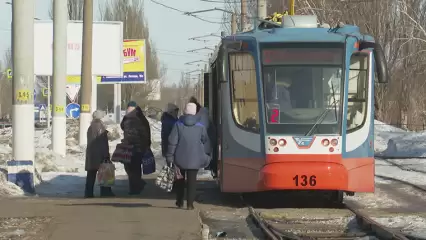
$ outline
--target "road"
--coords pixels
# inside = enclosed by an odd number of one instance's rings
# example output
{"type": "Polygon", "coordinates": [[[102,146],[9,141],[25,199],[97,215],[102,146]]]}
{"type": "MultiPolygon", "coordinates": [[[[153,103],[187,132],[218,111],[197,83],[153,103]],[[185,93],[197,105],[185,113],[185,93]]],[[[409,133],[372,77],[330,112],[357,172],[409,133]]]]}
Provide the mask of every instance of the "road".
{"type": "Polygon", "coordinates": [[[142,195],[135,197],[127,197],[127,181],[119,181],[114,190],[118,197],[111,198],[82,199],[80,196],[84,190],[82,185],[81,192],[74,192],[66,196],[55,197],[51,196],[28,197],[22,198],[6,198],[0,199],[0,240],[7,239],[41,239],[58,240],[91,239],[114,240],[121,239],[125,240],[142,239],[183,239],[187,240],[200,239],[200,224],[197,210],[191,211],[184,209],[177,209],[174,205],[174,195],[163,192],[155,186],[153,177],[147,179],[148,184],[142,195]]]}

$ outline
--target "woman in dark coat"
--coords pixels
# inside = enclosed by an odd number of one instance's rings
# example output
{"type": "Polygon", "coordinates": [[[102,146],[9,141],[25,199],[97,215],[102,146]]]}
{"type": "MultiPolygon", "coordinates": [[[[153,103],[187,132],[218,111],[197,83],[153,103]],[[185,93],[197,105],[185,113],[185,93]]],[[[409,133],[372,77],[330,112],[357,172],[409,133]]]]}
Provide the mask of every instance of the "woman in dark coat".
{"type": "Polygon", "coordinates": [[[133,147],[131,162],[128,164],[124,164],[124,166],[129,178],[129,195],[137,195],[141,193],[146,183],[142,178],[142,171],[141,167],[143,154],[151,147],[151,135],[149,123],[142,111],[140,107],[134,101],[130,101],[127,107],[127,112],[123,119],[121,123],[121,128],[124,133],[123,144],[129,145],[133,147]]]}
{"type": "MultiPolygon", "coordinates": [[[[167,152],[168,144],[168,138],[172,130],[174,125],[178,120],[178,116],[179,108],[174,104],[170,103],[168,104],[167,104],[165,112],[162,114],[161,121],[162,125],[161,130],[161,138],[162,156],[165,157],[167,152]]],[[[175,181],[171,192],[172,193],[175,191],[176,187],[175,181]]]]}
{"type": "Polygon", "coordinates": [[[179,109],[175,104],[169,103],[166,108],[166,109],[162,115],[161,120],[162,127],[161,128],[161,138],[162,154],[165,158],[165,156],[167,152],[168,142],[168,138],[171,132],[174,125],[178,120],[178,113],[179,109]]]}
{"type": "Polygon", "coordinates": [[[193,103],[188,103],[185,108],[184,115],[180,117],[178,122],[174,126],[168,140],[169,144],[166,156],[166,160],[169,165],[173,164],[178,167],[183,178],[176,180],[176,204],[179,208],[183,207],[183,201],[185,186],[185,178],[187,183],[187,208],[190,210],[194,209],[193,203],[194,203],[196,191],[196,181],[198,170],[209,165],[210,159],[209,155],[207,154],[205,145],[208,145],[209,141],[205,127],[199,123],[199,119],[196,115],[196,105],[193,103]]]}
{"type": "MultiPolygon", "coordinates": [[[[89,128],[87,132],[87,145],[86,152],[85,169],[87,173],[85,188],[85,198],[94,198],[94,186],[96,179],[97,172],[101,164],[102,163],[110,160],[109,146],[108,141],[107,131],[101,119],[103,117],[103,113],[100,111],[95,111],[93,114],[93,119],[89,128]]],[[[103,197],[114,196],[111,187],[100,187],[100,195],[103,197]]]]}

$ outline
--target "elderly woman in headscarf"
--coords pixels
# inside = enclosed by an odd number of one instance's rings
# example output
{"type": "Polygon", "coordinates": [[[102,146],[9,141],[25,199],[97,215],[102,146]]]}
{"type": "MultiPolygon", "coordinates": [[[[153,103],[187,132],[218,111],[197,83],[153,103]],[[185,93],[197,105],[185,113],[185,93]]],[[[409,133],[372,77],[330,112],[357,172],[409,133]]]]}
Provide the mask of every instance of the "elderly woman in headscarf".
{"type": "Polygon", "coordinates": [[[148,121],[143,113],[142,109],[138,106],[136,102],[130,101],[128,104],[126,114],[123,119],[120,125],[124,135],[123,142],[127,145],[132,146],[133,150],[131,159],[130,163],[124,164],[125,170],[128,175],[129,179],[129,195],[137,195],[141,193],[145,187],[146,183],[142,178],[142,171],[141,166],[142,162],[142,158],[144,154],[151,146],[151,135],[150,126],[148,121]]]}
{"type": "MultiPolygon", "coordinates": [[[[99,169],[101,163],[105,162],[110,161],[110,157],[107,131],[101,119],[104,117],[104,112],[97,110],[92,115],[93,119],[88,129],[87,134],[87,143],[85,165],[85,169],[87,173],[85,188],[85,198],[94,198],[94,185],[96,180],[96,176],[99,169]]],[[[110,197],[114,195],[110,187],[106,187],[100,186],[100,193],[101,197],[110,197]]]]}

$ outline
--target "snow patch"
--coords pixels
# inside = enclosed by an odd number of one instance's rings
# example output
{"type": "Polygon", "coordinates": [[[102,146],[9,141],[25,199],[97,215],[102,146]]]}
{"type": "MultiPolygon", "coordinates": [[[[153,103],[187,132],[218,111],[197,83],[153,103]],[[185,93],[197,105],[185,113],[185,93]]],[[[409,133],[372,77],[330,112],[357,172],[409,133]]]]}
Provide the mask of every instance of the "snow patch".
{"type": "Polygon", "coordinates": [[[426,157],[426,131],[420,132],[414,132],[408,131],[387,125],[379,121],[375,120],[375,137],[374,146],[376,154],[377,155],[385,157],[426,157]]]}
{"type": "Polygon", "coordinates": [[[390,228],[395,228],[399,229],[404,232],[412,232],[417,230],[426,229],[426,219],[422,217],[418,216],[409,215],[407,216],[399,216],[385,217],[381,217],[371,218],[381,224],[390,228]]]}
{"type": "MultiPolygon", "coordinates": [[[[53,191],[66,187],[68,191],[75,191],[72,186],[79,186],[81,189],[81,183],[67,183],[59,180],[70,179],[74,178],[70,178],[60,177],[65,175],[78,176],[84,180],[85,178],[85,154],[86,146],[79,146],[78,142],[79,134],[79,121],[69,121],[67,124],[67,135],[66,139],[67,149],[67,156],[65,157],[53,153],[51,143],[51,132],[52,128],[41,130],[36,130],[35,135],[35,184],[38,185],[46,184],[54,178],[55,186],[50,185],[52,189],[47,191],[53,191]]],[[[0,196],[5,195],[23,195],[22,190],[14,184],[7,182],[7,163],[12,157],[12,138],[13,128],[0,129],[0,168],[1,172],[0,181],[0,196]]],[[[164,165],[163,160],[157,156],[161,153],[161,123],[152,119],[148,118],[151,128],[152,146],[152,150],[158,161],[160,166],[156,166],[159,170],[164,165]]],[[[116,145],[121,142],[123,135],[120,125],[115,123],[108,119],[104,119],[107,129],[111,154],[115,149],[116,145]]],[[[116,172],[117,175],[125,175],[123,164],[116,164],[117,171],[116,172]]]]}

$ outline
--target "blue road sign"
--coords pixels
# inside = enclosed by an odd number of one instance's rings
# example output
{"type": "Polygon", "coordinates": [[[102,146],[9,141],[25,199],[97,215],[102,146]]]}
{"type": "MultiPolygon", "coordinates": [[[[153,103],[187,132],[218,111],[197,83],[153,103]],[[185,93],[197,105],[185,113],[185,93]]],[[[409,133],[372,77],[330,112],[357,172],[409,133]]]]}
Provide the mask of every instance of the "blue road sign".
{"type": "Polygon", "coordinates": [[[45,104],[39,104],[39,111],[46,111],[47,108],[45,104]]]}
{"type": "Polygon", "coordinates": [[[80,115],[80,105],[76,103],[71,103],[66,106],[66,115],[70,118],[78,119],[80,115]]]}

